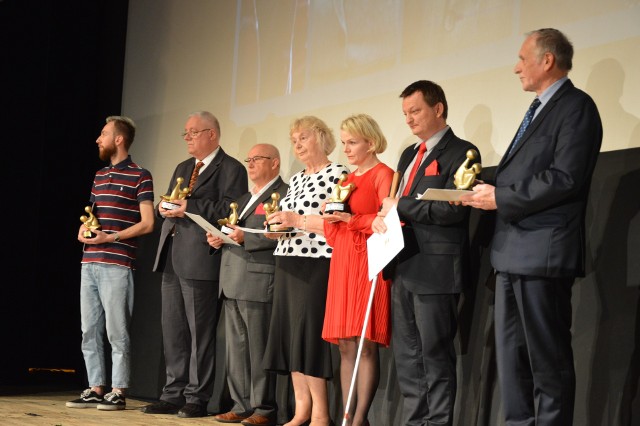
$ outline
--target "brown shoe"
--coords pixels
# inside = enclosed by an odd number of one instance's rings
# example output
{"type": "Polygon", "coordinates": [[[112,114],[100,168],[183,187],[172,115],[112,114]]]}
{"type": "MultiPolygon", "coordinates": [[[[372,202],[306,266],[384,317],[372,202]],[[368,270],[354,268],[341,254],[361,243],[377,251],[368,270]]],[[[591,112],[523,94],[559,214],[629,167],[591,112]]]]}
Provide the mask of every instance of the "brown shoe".
{"type": "Polygon", "coordinates": [[[241,424],[247,426],[276,426],[276,422],[273,420],[265,416],[257,414],[253,414],[253,415],[242,421],[241,420],[241,424]]]}
{"type": "Polygon", "coordinates": [[[226,413],[215,415],[214,418],[217,421],[224,423],[239,423],[244,420],[250,417],[249,413],[246,414],[242,413],[235,413],[230,411],[226,413]]]}

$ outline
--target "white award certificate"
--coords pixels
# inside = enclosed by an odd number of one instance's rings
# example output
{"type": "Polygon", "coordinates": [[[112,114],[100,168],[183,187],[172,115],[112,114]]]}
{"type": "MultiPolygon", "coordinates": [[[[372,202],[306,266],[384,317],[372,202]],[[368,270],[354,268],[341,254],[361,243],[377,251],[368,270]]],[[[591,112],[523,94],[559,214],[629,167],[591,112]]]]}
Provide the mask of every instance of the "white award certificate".
{"type": "Polygon", "coordinates": [[[225,234],[206,220],[199,215],[191,213],[185,212],[186,215],[200,226],[206,231],[211,233],[213,235],[221,238],[225,244],[229,244],[239,246],[240,244],[230,238],[225,234]]]}
{"type": "Polygon", "coordinates": [[[460,196],[466,194],[471,194],[474,192],[470,190],[456,190],[446,189],[428,188],[425,193],[417,197],[418,200],[448,201],[459,201],[460,196]]]}
{"type": "Polygon", "coordinates": [[[395,206],[389,210],[384,219],[387,230],[384,234],[374,233],[367,239],[368,261],[369,280],[373,280],[380,271],[401,251],[404,246],[404,241],[400,222],[396,207],[395,206]]]}

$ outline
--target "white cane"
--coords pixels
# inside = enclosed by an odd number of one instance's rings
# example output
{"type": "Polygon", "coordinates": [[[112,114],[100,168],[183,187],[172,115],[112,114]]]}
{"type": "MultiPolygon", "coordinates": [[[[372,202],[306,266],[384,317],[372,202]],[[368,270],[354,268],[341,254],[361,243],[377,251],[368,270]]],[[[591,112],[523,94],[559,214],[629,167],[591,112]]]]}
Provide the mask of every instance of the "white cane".
{"type": "MultiPolygon", "coordinates": [[[[369,320],[371,308],[375,292],[377,281],[377,273],[371,281],[372,283],[362,331],[357,353],[355,364],[347,399],[344,409],[344,413],[342,426],[346,426],[349,409],[357,375],[362,349],[369,320]]],[[[396,198],[399,185],[401,173],[396,171],[393,176],[390,191],[390,197],[396,198]]],[[[400,227],[399,220],[397,226],[400,227]]],[[[393,252],[394,256],[398,252],[393,252]]],[[[401,246],[398,251],[402,248],[401,246]]]]}
{"type": "Polygon", "coordinates": [[[377,280],[377,276],[375,276],[372,281],[370,293],[363,326],[355,363],[354,370],[352,376],[348,397],[346,402],[342,426],[346,426],[348,418],[348,414],[358,369],[364,340],[369,319],[372,304],[376,287],[377,280]]]}

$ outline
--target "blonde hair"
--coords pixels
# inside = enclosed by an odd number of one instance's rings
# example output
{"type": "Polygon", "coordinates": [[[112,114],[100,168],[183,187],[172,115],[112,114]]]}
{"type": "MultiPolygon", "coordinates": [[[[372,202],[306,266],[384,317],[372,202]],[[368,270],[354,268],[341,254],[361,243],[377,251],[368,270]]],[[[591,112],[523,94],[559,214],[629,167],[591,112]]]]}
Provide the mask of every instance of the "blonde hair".
{"type": "Polygon", "coordinates": [[[290,128],[290,136],[295,132],[301,130],[309,130],[313,131],[323,150],[325,155],[329,155],[335,149],[336,145],[335,139],[331,129],[327,125],[324,121],[314,116],[305,116],[292,121],[290,128]]]}
{"type": "Polygon", "coordinates": [[[373,118],[366,114],[355,114],[343,120],[340,127],[342,130],[347,132],[354,136],[359,136],[363,138],[368,142],[373,142],[374,152],[377,153],[381,153],[385,151],[387,147],[387,141],[378,124],[373,118]]]}

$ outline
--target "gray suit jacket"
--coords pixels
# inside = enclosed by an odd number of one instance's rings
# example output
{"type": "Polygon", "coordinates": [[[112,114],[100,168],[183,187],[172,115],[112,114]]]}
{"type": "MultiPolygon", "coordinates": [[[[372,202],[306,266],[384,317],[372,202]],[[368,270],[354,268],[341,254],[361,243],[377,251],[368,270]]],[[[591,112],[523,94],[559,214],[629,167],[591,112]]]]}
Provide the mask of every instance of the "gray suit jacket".
{"type": "Polygon", "coordinates": [[[592,175],[600,148],[603,135],[602,125],[596,105],[588,95],[577,88],[568,80],[559,89],[534,119],[513,151],[502,159],[496,170],[495,193],[497,208],[496,227],[492,243],[491,256],[492,265],[499,272],[542,277],[573,277],[583,275],[585,266],[585,233],[584,224],[586,203],[592,175]]]}
{"type": "MultiPolygon", "coordinates": [[[[226,297],[234,299],[258,302],[271,302],[273,294],[273,279],[275,268],[275,259],[273,253],[277,244],[277,240],[271,240],[260,234],[256,234],[245,232],[243,246],[224,245],[217,251],[222,251],[222,256],[220,276],[220,293],[224,292],[226,297]]],[[[265,214],[262,205],[271,201],[271,193],[278,192],[283,199],[287,193],[288,185],[279,177],[269,189],[265,191],[261,198],[252,204],[247,212],[237,224],[242,227],[258,229],[264,228],[265,214]]],[[[243,195],[238,201],[238,213],[242,212],[251,198],[250,192],[243,195]]]]}
{"type": "MultiPolygon", "coordinates": [[[[187,279],[202,280],[218,280],[220,260],[218,256],[210,257],[205,231],[188,217],[178,218],[162,218],[156,207],[156,216],[159,220],[163,220],[156,258],[153,271],[161,271],[161,258],[164,247],[168,242],[168,238],[172,238],[171,252],[173,268],[177,276],[187,279]],[[174,237],[170,236],[175,225],[174,237]]],[[[248,181],[246,169],[239,161],[229,156],[221,148],[211,163],[200,174],[187,203],[187,212],[197,214],[213,224],[219,219],[228,216],[230,203],[237,199],[248,190],[248,181]]],[[[183,177],[187,183],[195,166],[195,160],[191,158],[178,164],[173,174],[167,193],[172,190],[178,177],[183,177]]]]}

